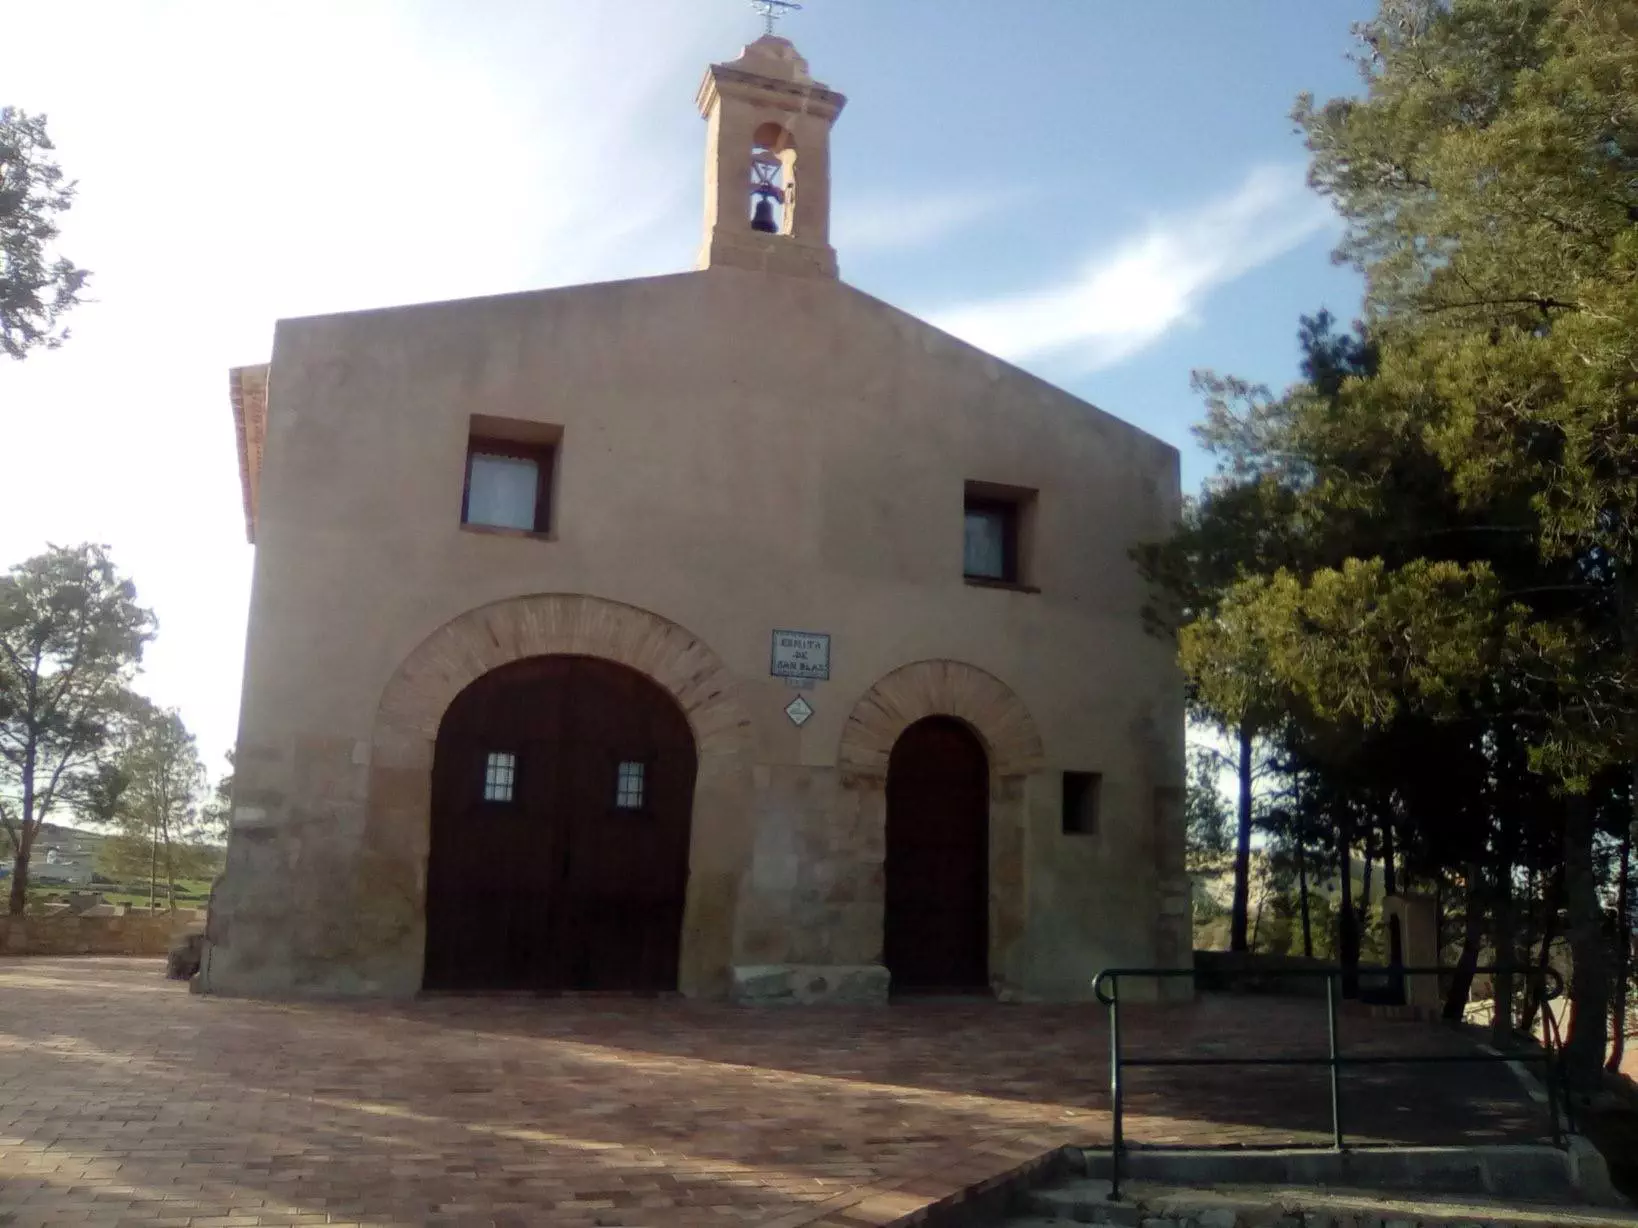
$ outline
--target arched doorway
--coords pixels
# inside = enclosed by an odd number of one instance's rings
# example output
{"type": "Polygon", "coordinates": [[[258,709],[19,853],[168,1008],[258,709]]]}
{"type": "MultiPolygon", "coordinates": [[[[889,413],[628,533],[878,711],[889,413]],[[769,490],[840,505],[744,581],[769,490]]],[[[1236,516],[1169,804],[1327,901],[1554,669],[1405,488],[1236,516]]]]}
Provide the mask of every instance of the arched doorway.
{"type": "Polygon", "coordinates": [[[434,757],[427,901],[426,989],[675,990],[697,757],[687,719],[665,690],[632,669],[593,657],[549,656],[516,661],[482,676],[454,698],[440,724],[434,757]]]}
{"type": "Polygon", "coordinates": [[[966,724],[951,717],[933,716],[909,726],[893,745],[888,764],[885,873],[884,959],[895,991],[971,990],[988,988],[988,903],[989,767],[984,746],[966,724]]]}

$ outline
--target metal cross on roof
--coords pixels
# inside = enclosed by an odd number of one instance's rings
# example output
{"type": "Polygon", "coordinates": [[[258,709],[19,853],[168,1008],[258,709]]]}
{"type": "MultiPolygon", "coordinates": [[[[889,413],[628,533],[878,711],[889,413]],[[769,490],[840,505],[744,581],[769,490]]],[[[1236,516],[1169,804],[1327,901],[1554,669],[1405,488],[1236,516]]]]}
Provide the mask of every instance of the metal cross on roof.
{"type": "Polygon", "coordinates": [[[766,24],[766,35],[775,35],[777,21],[792,12],[802,9],[803,5],[795,0],[752,0],[752,7],[763,16],[766,24]]]}

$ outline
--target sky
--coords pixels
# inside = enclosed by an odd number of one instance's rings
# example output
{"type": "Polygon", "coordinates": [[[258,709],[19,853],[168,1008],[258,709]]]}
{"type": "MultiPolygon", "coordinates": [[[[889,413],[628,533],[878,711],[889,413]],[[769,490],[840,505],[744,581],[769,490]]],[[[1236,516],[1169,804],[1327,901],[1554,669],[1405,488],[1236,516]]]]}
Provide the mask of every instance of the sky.
{"type": "MultiPolygon", "coordinates": [[[[105,542],[160,620],[139,687],[160,704],[179,707],[213,770],[235,737],[252,558],[245,536],[226,371],[267,359],[277,318],[674,272],[692,267],[701,235],[703,130],[693,99],[706,64],[734,58],[762,25],[741,0],[0,0],[0,103],[47,114],[59,161],[80,190],[58,247],[95,275],[63,348],[0,365],[0,567],[54,544],[105,542]]],[[[833,235],[844,279],[1036,373],[1182,448],[1187,489],[1210,471],[1188,434],[1200,411],[1189,374],[1206,367],[1281,386],[1296,378],[1298,317],[1326,306],[1345,321],[1360,311],[1360,279],[1329,260],[1339,229],[1330,208],[1304,186],[1305,151],[1287,116],[1300,91],[1329,97],[1357,90],[1347,31],[1371,0],[813,0],[782,24],[820,79],[850,98],[833,137],[833,235]]]]}

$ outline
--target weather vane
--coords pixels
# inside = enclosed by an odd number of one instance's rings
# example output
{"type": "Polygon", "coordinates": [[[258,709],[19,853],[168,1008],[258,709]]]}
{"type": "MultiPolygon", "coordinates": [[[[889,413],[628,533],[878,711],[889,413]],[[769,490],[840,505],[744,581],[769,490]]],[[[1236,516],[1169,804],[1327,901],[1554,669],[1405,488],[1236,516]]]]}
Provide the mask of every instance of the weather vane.
{"type": "Polygon", "coordinates": [[[763,16],[766,24],[766,35],[775,35],[777,21],[792,12],[801,10],[803,5],[795,0],[752,0],[752,7],[763,16]]]}

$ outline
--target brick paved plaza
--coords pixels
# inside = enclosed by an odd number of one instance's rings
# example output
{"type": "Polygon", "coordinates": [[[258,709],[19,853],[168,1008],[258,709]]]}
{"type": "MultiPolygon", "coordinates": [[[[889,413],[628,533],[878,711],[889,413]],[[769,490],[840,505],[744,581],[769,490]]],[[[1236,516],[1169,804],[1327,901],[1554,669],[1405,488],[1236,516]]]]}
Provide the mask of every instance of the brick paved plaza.
{"type": "MultiPolygon", "coordinates": [[[[974,1183],[1011,1170],[1060,1144],[1107,1141],[1107,1035],[1100,1009],[930,1002],[877,1009],[748,1010],[674,1000],[449,998],[407,1003],[273,1004],[199,997],[164,979],[154,960],[0,960],[0,1225],[196,1225],[725,1225],[837,1228],[892,1223],[974,1183]]],[[[1135,1075],[1129,1137],[1139,1141],[1268,1143],[1323,1137],[1329,1118],[1320,1071],[1172,1071],[1135,1075]]],[[[1544,1117],[1503,1067],[1374,1068],[1350,1078],[1351,1128],[1381,1141],[1491,1141],[1536,1137],[1544,1117]]],[[[1307,1041],[1323,1052],[1323,1012],[1312,1002],[1207,997],[1189,1006],[1133,1010],[1127,1052],[1286,1051],[1307,1041]]],[[[1420,1050],[1467,1043],[1435,1027],[1347,1018],[1343,1037],[1357,1051],[1420,1050]]]]}

